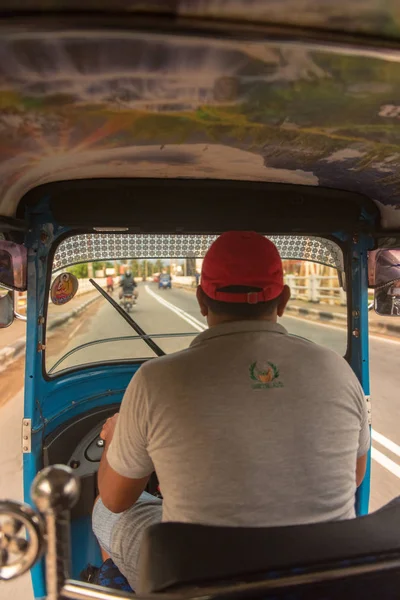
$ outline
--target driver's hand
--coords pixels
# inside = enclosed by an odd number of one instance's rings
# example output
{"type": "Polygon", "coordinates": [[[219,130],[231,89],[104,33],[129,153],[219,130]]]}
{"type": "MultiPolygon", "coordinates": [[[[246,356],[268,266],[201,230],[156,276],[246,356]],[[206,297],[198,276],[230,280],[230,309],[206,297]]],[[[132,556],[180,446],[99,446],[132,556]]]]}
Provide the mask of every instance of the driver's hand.
{"type": "Polygon", "coordinates": [[[114,433],[118,418],[119,414],[118,412],[111,417],[106,420],[100,433],[100,438],[107,442],[111,442],[114,433]]]}

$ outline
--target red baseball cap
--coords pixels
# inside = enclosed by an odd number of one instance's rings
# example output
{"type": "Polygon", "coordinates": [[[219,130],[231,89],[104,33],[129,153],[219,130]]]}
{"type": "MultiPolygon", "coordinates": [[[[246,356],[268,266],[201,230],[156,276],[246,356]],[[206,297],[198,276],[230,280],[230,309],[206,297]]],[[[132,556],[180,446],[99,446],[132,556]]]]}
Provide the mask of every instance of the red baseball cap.
{"type": "Polygon", "coordinates": [[[211,298],[222,302],[255,304],[271,300],[279,296],[284,286],[282,261],[275,245],[264,236],[255,232],[241,231],[230,231],[224,233],[216,239],[209,249],[204,258],[201,277],[201,286],[206,295],[211,298]],[[219,291],[228,286],[242,286],[259,288],[260,291],[245,293],[238,293],[219,291]]]}

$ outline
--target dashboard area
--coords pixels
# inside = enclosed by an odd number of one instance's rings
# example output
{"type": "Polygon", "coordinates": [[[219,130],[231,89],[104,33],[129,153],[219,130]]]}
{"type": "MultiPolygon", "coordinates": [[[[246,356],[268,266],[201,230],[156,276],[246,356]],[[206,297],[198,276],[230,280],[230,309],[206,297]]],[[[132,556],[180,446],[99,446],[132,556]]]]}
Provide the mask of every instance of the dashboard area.
{"type": "MultiPolygon", "coordinates": [[[[100,433],[105,420],[119,411],[119,404],[112,404],[105,407],[100,407],[73,418],[59,427],[45,438],[43,448],[43,467],[55,464],[68,464],[80,479],[81,485],[81,492],[80,497],[71,514],[73,519],[91,514],[95,499],[98,495],[97,478],[97,473],[104,448],[104,442],[100,437],[100,433]]],[[[160,496],[158,489],[158,481],[155,473],[153,473],[146,489],[149,493],[160,496]]]]}

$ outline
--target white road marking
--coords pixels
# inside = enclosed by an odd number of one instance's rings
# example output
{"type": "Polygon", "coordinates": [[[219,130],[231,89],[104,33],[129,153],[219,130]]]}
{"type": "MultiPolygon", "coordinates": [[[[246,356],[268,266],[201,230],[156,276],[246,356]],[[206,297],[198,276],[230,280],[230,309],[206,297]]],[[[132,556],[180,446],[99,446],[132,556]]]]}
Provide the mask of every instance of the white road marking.
{"type": "Polygon", "coordinates": [[[84,322],[82,322],[78,324],[68,336],[68,338],[69,340],[73,338],[79,329],[82,327],[83,323],[84,322]]]}
{"type": "Polygon", "coordinates": [[[371,436],[373,441],[374,440],[393,453],[400,457],[400,446],[398,445],[394,442],[383,435],[374,430],[372,430],[371,436]]]}
{"type": "Polygon", "coordinates": [[[389,471],[394,475],[400,479],[400,466],[374,447],[371,447],[371,455],[372,459],[379,463],[382,466],[389,471]]]}
{"type": "Polygon", "coordinates": [[[204,331],[208,328],[206,326],[195,318],[190,315],[183,310],[177,307],[173,304],[162,298],[151,290],[149,286],[145,285],[145,289],[147,293],[155,299],[161,304],[176,314],[191,325],[195,329],[198,331],[204,331]]]}

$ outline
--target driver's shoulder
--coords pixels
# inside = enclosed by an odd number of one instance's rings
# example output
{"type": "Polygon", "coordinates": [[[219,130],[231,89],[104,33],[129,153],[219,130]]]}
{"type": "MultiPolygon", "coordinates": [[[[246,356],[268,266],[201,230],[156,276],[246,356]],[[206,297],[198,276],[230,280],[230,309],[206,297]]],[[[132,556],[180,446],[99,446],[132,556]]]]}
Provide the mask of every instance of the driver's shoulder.
{"type": "Polygon", "coordinates": [[[142,376],[150,379],[156,376],[167,374],[169,377],[185,368],[189,363],[195,360],[194,354],[194,349],[189,347],[189,348],[181,350],[159,357],[149,360],[140,367],[140,369],[142,376]]]}

